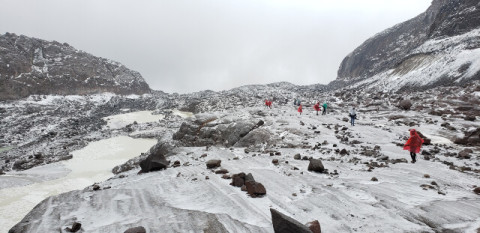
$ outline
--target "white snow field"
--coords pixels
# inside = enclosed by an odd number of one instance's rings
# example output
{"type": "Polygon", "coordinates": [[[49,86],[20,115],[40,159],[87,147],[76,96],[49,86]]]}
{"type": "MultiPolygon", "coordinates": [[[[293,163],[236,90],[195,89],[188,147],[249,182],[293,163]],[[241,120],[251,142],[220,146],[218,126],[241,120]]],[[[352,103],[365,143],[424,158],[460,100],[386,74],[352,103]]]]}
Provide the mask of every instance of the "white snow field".
{"type": "MultiPolygon", "coordinates": [[[[76,221],[82,224],[82,232],[123,232],[131,227],[142,226],[151,232],[273,232],[269,208],[274,208],[303,223],[318,219],[324,232],[438,232],[447,229],[451,232],[476,232],[480,225],[480,198],[472,191],[475,185],[480,185],[479,174],[470,171],[462,172],[445,165],[443,161],[451,162],[457,166],[468,166],[478,169],[478,149],[474,148],[472,159],[461,160],[445,156],[446,152],[458,152],[461,148],[451,142],[452,136],[436,123],[426,124],[426,118],[442,121],[440,117],[412,111],[359,112],[356,126],[342,120],[348,113],[348,109],[337,109],[325,116],[316,116],[312,108],[305,107],[303,115],[299,115],[293,106],[275,106],[270,110],[260,107],[237,108],[211,114],[231,119],[262,119],[265,123],[262,128],[283,139],[270,149],[282,153],[278,156],[271,156],[268,151],[245,152],[245,148],[226,148],[221,146],[177,148],[177,153],[167,159],[171,161],[179,160],[182,166],[154,172],[138,174],[139,168],[118,175],[100,184],[101,189],[94,192],[91,188],[80,191],[73,191],[46,199],[28,215],[35,220],[29,232],[62,232],[76,221]],[[375,146],[380,146],[379,152],[390,160],[403,159],[410,161],[409,154],[400,147],[408,137],[410,128],[415,128],[431,138],[434,145],[424,145],[422,150],[431,150],[435,148],[441,151],[428,161],[419,153],[416,164],[402,162],[385,164],[385,160],[376,160],[380,157],[365,156],[361,152],[366,148],[372,151],[375,146]],[[259,198],[252,198],[238,188],[230,185],[231,179],[222,179],[220,175],[206,168],[205,162],[211,159],[222,159],[221,168],[227,169],[230,175],[241,172],[252,173],[255,180],[265,186],[268,194],[259,198]],[[303,156],[321,159],[330,174],[307,172],[309,161],[292,159],[298,153],[303,156]],[[410,127],[387,119],[391,114],[399,115],[416,122],[418,126],[410,127]],[[336,149],[345,149],[350,153],[346,155],[337,154],[336,149]],[[264,117],[250,113],[260,111],[267,113],[264,117]],[[349,142],[343,142],[339,139],[350,134],[349,142]],[[385,166],[368,167],[373,161],[385,166]],[[279,159],[279,165],[274,165],[271,159],[279,159]],[[318,149],[312,150],[313,145],[319,145],[318,149]],[[379,181],[372,181],[372,177],[376,177],[379,181]]],[[[452,119],[452,124],[460,125],[466,123],[461,119],[452,119]]],[[[5,208],[13,208],[17,205],[3,207],[2,216],[9,215],[5,208]]],[[[98,156],[94,150],[89,152],[92,157],[98,156]]],[[[87,181],[82,186],[91,185],[93,181],[87,181]]],[[[42,198],[30,197],[36,202],[42,198]]],[[[478,121],[469,124],[479,125],[478,121]]]]}

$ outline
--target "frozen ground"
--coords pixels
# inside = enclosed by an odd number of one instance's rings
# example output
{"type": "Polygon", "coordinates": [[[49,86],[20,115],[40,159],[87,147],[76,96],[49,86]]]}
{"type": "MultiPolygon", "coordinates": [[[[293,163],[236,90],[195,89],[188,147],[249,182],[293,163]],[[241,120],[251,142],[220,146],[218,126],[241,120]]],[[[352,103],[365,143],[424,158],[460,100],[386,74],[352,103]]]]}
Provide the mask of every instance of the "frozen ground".
{"type": "MultiPolygon", "coordinates": [[[[258,105],[253,107],[242,107],[210,113],[222,118],[237,119],[261,119],[266,123],[260,127],[284,139],[275,145],[265,145],[269,149],[245,151],[244,147],[226,148],[221,146],[201,147],[182,147],[168,160],[181,162],[182,166],[138,175],[138,168],[118,175],[100,184],[100,190],[94,192],[90,187],[82,191],[75,191],[45,199],[23,220],[30,232],[61,232],[75,221],[82,223],[82,232],[122,232],[131,227],[144,226],[148,232],[273,232],[269,208],[274,208],[304,223],[318,219],[324,232],[476,232],[480,227],[480,198],[472,191],[479,183],[478,148],[473,148],[472,159],[460,159],[450,156],[465,148],[452,143],[455,134],[440,126],[443,118],[415,111],[371,111],[359,112],[356,127],[344,121],[348,109],[337,108],[326,116],[316,116],[310,107],[305,107],[304,114],[299,116],[294,106],[275,106],[270,111],[258,105]],[[205,162],[211,159],[222,159],[221,167],[233,174],[240,172],[251,173],[257,181],[265,186],[267,194],[260,198],[252,198],[238,188],[228,185],[232,181],[224,179],[205,167],[205,162]],[[410,161],[408,154],[400,145],[405,142],[410,128],[415,128],[431,138],[434,145],[423,146],[424,151],[438,151],[427,160],[420,154],[416,164],[402,162],[402,158],[410,161]],[[307,172],[309,161],[292,159],[298,153],[303,156],[321,159],[329,174],[307,172]],[[388,120],[393,115],[402,116],[399,120],[388,120]],[[279,156],[271,156],[269,151],[281,152],[279,156]],[[251,114],[258,111],[265,112],[264,116],[251,114]],[[279,159],[279,165],[274,165],[271,159],[279,159]],[[375,151],[376,155],[367,155],[366,151],[375,151]],[[339,153],[344,148],[349,154],[339,153]],[[410,121],[415,121],[415,125],[410,127],[410,121]],[[372,182],[372,176],[379,180],[372,182]],[[471,170],[462,169],[469,166],[471,170]]],[[[457,118],[449,121],[454,125],[479,126],[477,122],[469,123],[457,118]]],[[[177,117],[161,121],[179,121],[177,117]]]]}
{"type": "Polygon", "coordinates": [[[112,177],[111,169],[115,166],[124,162],[131,158],[139,155],[147,150],[156,143],[156,139],[133,139],[126,136],[120,136],[113,138],[93,142],[82,149],[73,152],[73,158],[63,162],[55,163],[42,166],[19,172],[10,172],[0,177],[0,232],[6,232],[26,215],[34,206],[47,197],[74,190],[82,189],[89,185],[105,180],[112,177]]]}

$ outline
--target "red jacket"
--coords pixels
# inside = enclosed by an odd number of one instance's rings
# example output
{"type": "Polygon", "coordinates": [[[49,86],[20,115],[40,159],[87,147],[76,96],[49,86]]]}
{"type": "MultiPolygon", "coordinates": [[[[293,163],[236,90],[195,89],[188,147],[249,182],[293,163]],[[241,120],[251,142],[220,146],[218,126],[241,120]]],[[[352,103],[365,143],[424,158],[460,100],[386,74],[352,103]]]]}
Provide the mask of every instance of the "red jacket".
{"type": "Polygon", "coordinates": [[[314,109],[317,111],[320,111],[320,107],[318,103],[314,105],[314,109]]]}
{"type": "Polygon", "coordinates": [[[298,113],[299,111],[301,114],[302,110],[302,105],[300,105],[298,109],[298,113]]]}
{"type": "Polygon", "coordinates": [[[418,134],[415,129],[411,129],[413,130],[410,130],[410,137],[404,146],[403,150],[407,150],[414,153],[419,153],[422,145],[424,141],[418,134]]]}

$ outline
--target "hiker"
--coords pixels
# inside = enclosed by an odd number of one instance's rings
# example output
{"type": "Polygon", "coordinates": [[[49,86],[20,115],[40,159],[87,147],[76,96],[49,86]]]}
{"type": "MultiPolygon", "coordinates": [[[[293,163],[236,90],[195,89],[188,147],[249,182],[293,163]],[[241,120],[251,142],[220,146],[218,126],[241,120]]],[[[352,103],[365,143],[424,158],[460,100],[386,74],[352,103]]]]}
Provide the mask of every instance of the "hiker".
{"type": "Polygon", "coordinates": [[[351,125],[354,126],[355,124],[354,122],[356,118],[356,114],[355,107],[354,107],[350,110],[349,115],[351,119],[351,125]]]}
{"type": "Polygon", "coordinates": [[[410,137],[404,146],[403,150],[407,150],[410,151],[410,155],[412,159],[412,161],[410,162],[415,163],[416,161],[416,153],[419,153],[421,148],[421,146],[424,141],[418,134],[415,129],[411,129],[410,132],[410,137]]]}
{"type": "Polygon", "coordinates": [[[297,106],[297,99],[295,97],[293,105],[296,106],[297,106]]]}
{"type": "Polygon", "coordinates": [[[318,117],[318,113],[320,110],[320,104],[318,101],[314,106],[315,112],[316,110],[316,114],[318,117]]]}
{"type": "Polygon", "coordinates": [[[267,108],[271,108],[271,106],[272,102],[267,99],[265,99],[265,105],[267,108]]]}
{"type": "Polygon", "coordinates": [[[328,107],[326,100],[323,104],[323,110],[322,115],[326,115],[327,111],[327,107],[328,107]]]}
{"type": "Polygon", "coordinates": [[[300,106],[301,104],[301,100],[299,99],[297,99],[297,106],[300,106]]]}
{"type": "Polygon", "coordinates": [[[301,115],[303,111],[302,109],[302,105],[300,104],[298,108],[298,111],[300,114],[301,115]]]}

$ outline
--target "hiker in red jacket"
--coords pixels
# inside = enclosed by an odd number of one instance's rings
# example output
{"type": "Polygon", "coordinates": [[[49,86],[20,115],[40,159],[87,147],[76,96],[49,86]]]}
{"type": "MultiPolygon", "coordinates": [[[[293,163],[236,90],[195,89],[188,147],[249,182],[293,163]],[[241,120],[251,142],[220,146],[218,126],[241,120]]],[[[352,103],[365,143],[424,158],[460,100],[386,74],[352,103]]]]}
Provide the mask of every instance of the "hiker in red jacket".
{"type": "Polygon", "coordinates": [[[302,109],[302,105],[300,104],[298,108],[298,111],[300,114],[301,115],[303,111],[302,109]]]}
{"type": "Polygon", "coordinates": [[[415,163],[416,161],[416,153],[419,153],[421,148],[421,146],[424,141],[418,134],[415,129],[411,129],[410,132],[410,137],[404,146],[403,150],[407,150],[410,151],[410,155],[412,159],[412,163],[415,163]]]}
{"type": "Polygon", "coordinates": [[[271,109],[272,103],[272,101],[268,100],[267,102],[267,106],[271,109]]]}
{"type": "Polygon", "coordinates": [[[320,106],[318,101],[314,106],[315,112],[316,110],[316,114],[318,117],[318,113],[320,110],[320,106]]]}

